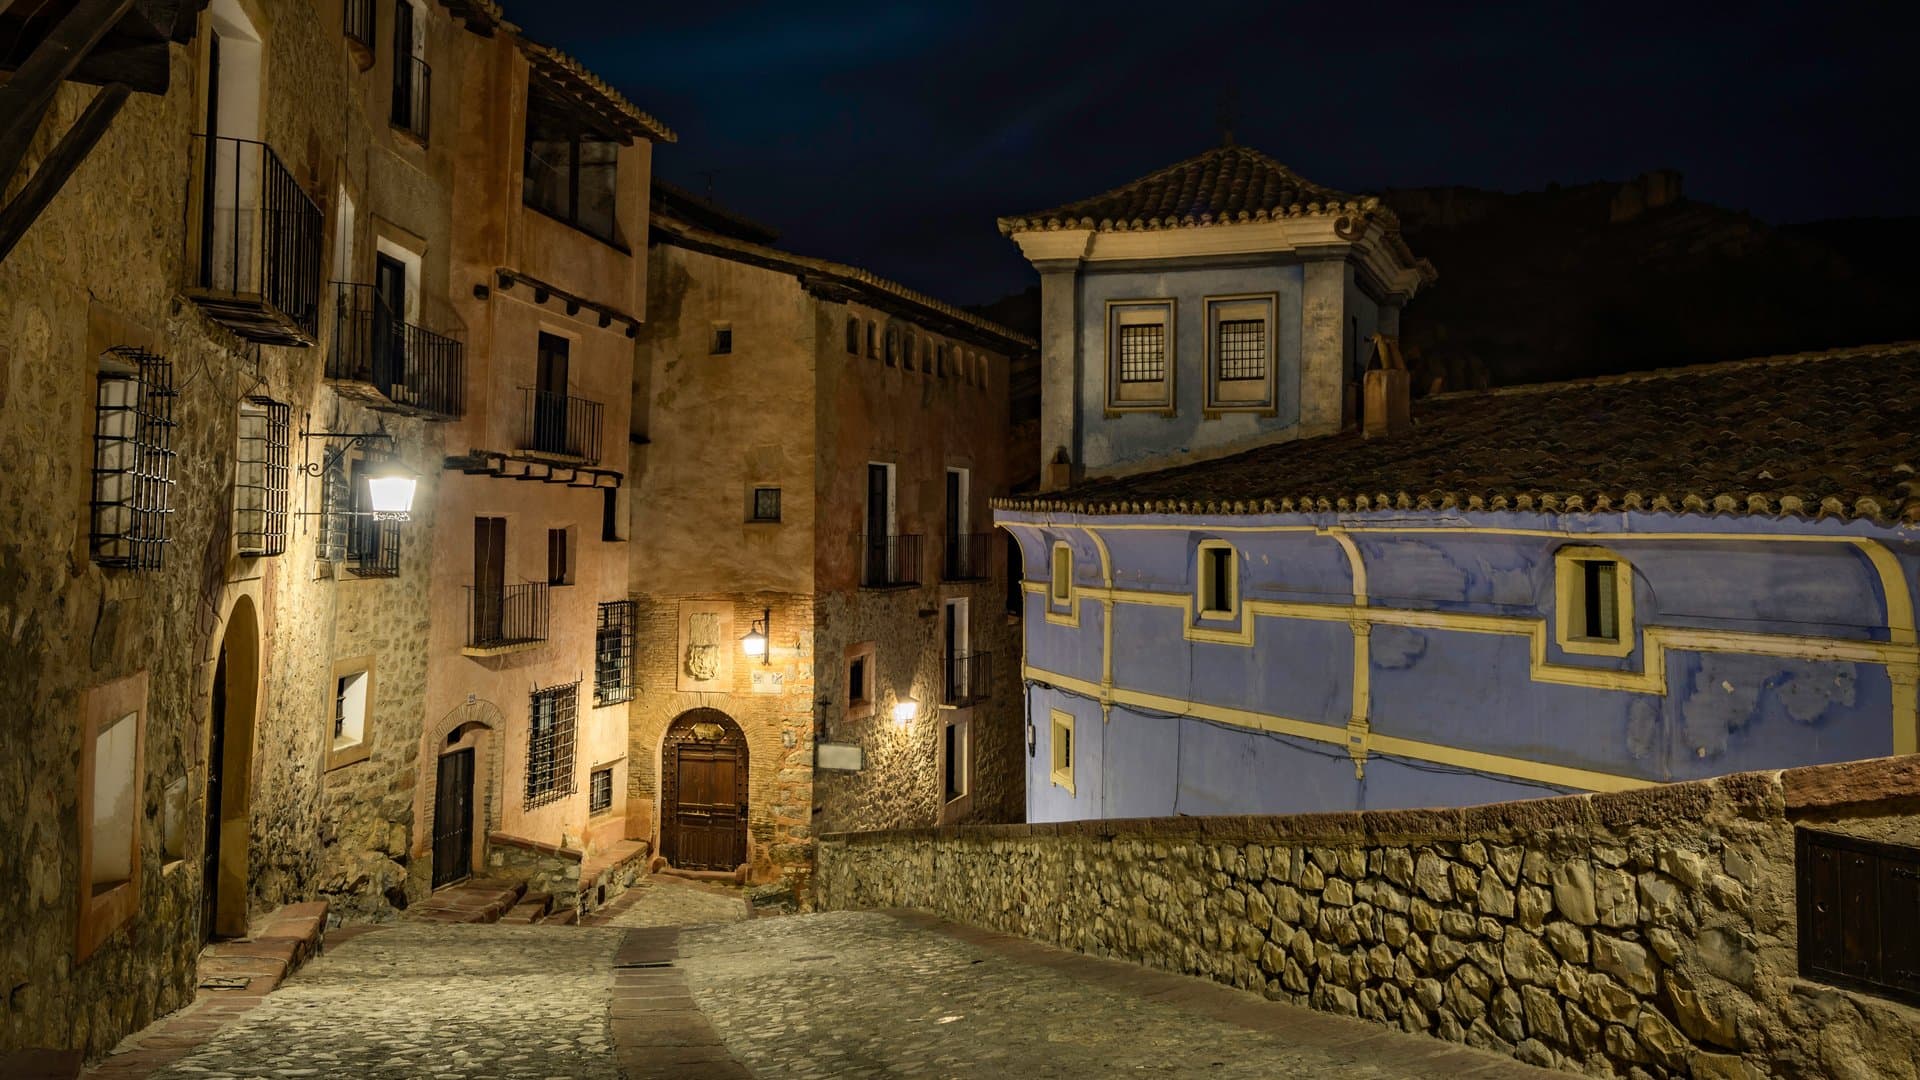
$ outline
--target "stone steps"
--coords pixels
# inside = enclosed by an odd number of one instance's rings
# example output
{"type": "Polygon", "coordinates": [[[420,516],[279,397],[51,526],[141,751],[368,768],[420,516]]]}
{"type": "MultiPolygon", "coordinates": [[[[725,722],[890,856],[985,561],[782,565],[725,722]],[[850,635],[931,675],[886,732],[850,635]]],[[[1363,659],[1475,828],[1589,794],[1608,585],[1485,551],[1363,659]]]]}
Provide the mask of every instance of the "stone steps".
{"type": "Polygon", "coordinates": [[[535,924],[545,921],[551,910],[552,904],[552,895],[546,892],[528,892],[523,895],[518,903],[498,920],[504,924],[535,924]]]}
{"type": "Polygon", "coordinates": [[[521,903],[528,887],[524,881],[477,878],[437,891],[427,900],[409,909],[410,916],[443,923],[493,923],[499,921],[521,903]]]}
{"type": "Polygon", "coordinates": [[[254,924],[247,938],[219,941],[207,946],[198,960],[199,987],[211,990],[243,990],[257,994],[271,991],[323,947],[328,904],[324,900],[283,906],[254,924]]]}

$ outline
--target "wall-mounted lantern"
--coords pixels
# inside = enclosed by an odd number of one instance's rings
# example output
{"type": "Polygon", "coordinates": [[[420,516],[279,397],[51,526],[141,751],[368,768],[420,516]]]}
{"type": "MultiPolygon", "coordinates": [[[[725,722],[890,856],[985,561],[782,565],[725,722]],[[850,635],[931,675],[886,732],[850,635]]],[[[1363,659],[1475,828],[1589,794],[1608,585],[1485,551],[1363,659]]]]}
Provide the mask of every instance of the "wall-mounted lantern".
{"type": "Polygon", "coordinates": [[[908,697],[902,697],[895,702],[892,713],[895,723],[900,726],[904,726],[910,723],[917,717],[918,705],[915,699],[908,697]]]}
{"type": "MultiPolygon", "coordinates": [[[[368,515],[377,521],[409,521],[419,476],[394,457],[389,457],[375,465],[368,477],[368,515]]],[[[309,477],[324,477],[351,449],[376,441],[383,441],[391,447],[394,437],[385,431],[355,432],[308,431],[303,428],[299,435],[302,440],[319,439],[327,441],[343,440],[337,447],[331,446],[326,449],[323,461],[306,461],[299,470],[309,477]]],[[[302,511],[300,516],[322,516],[326,511],[302,511]]]]}
{"type": "Polygon", "coordinates": [[[770,608],[764,608],[762,620],[752,620],[749,633],[741,639],[742,650],[748,657],[760,657],[764,665],[770,665],[770,608]]]}

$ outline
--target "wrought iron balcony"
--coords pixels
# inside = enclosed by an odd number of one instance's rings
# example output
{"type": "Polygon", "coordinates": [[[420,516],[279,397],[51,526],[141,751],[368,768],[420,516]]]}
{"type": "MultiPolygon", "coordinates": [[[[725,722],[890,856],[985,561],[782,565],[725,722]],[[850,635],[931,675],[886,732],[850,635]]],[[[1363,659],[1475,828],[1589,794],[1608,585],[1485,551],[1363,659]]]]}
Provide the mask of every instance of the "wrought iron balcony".
{"type": "Polygon", "coordinates": [[[956,534],[950,533],[945,538],[945,553],[943,567],[943,580],[951,582],[982,580],[990,576],[990,551],[991,533],[972,533],[956,534]]]}
{"type": "Polygon", "coordinates": [[[370,51],[374,45],[374,0],[344,0],[343,31],[345,37],[370,55],[370,51]]]}
{"type": "Polygon", "coordinates": [[[193,231],[188,295],[214,318],[247,339],[268,344],[307,346],[317,341],[321,295],[324,218],[319,208],[267,144],[249,140],[195,134],[191,168],[196,227],[193,231]]]}
{"type": "Polygon", "coordinates": [[[548,639],[549,613],[549,587],[545,582],[503,586],[467,586],[467,649],[501,649],[542,642],[548,639]]]}
{"type": "Polygon", "coordinates": [[[943,663],[942,704],[957,707],[969,706],[988,699],[992,692],[992,653],[983,651],[958,654],[946,657],[943,663]]]}
{"type": "Polygon", "coordinates": [[[882,588],[919,584],[921,569],[921,537],[917,535],[869,535],[860,537],[861,587],[882,588]]]}
{"type": "Polygon", "coordinates": [[[523,452],[591,464],[599,463],[601,455],[601,433],[603,404],[586,399],[523,386],[520,425],[517,437],[517,448],[523,452]]]}
{"type": "Polygon", "coordinates": [[[431,97],[431,69],[421,58],[408,56],[397,58],[390,115],[391,125],[407,132],[424,143],[428,141],[431,97]]]}
{"type": "Polygon", "coordinates": [[[335,333],[325,372],[328,379],[366,384],[378,398],[369,402],[375,408],[448,419],[462,416],[464,400],[464,343],[404,321],[403,313],[392,312],[369,284],[335,282],[335,333]]]}

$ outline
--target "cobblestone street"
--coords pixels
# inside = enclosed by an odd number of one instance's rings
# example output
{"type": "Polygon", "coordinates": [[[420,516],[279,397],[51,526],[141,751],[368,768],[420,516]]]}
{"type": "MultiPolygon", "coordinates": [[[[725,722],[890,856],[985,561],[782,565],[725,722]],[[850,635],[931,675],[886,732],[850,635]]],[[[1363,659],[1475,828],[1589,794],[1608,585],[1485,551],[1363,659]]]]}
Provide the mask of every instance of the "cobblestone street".
{"type": "Polygon", "coordinates": [[[650,878],[603,910],[605,924],[580,926],[453,925],[414,920],[348,933],[257,1005],[185,1039],[164,1021],[132,1037],[95,1075],[179,1078],[376,1077],[629,1078],[994,1077],[1013,1071],[1036,1078],[1132,1075],[1390,1080],[1469,1075],[1485,1079],[1550,1075],[1464,1047],[1269,1002],[1198,980],[1079,955],[910,913],[859,912],[747,920],[739,891],[650,878]],[[141,1068],[141,1047],[188,1045],[183,1056],[141,1068]]]}

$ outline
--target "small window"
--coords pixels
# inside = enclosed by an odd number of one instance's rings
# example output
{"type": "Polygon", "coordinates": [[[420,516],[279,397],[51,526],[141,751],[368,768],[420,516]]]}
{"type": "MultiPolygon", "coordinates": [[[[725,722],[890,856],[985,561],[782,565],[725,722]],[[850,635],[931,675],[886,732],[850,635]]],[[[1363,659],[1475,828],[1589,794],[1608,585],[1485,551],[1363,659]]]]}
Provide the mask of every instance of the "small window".
{"type": "Polygon", "coordinates": [[[1595,547],[1567,547],[1556,553],[1556,635],[1562,650],[1579,654],[1621,656],[1633,650],[1631,568],[1614,553],[1595,547]]]}
{"type": "Polygon", "coordinates": [[[547,581],[550,586],[565,586],[574,583],[570,540],[571,528],[549,528],[548,533],[548,564],[547,581]]]}
{"type": "Polygon", "coordinates": [[[934,353],[935,374],[941,378],[947,378],[949,373],[947,365],[946,348],[943,344],[935,346],[934,353]]]}
{"type": "Polygon", "coordinates": [[[1172,301],[1110,302],[1108,312],[1109,389],[1108,406],[1114,408],[1172,408],[1174,319],[1172,301]]]}
{"type": "Polygon", "coordinates": [[[904,335],[904,342],[903,353],[905,370],[915,370],[916,364],[916,357],[915,336],[913,330],[907,330],[904,335]]]}
{"type": "Polygon", "coordinates": [[[1204,617],[1233,617],[1237,612],[1238,589],[1237,562],[1234,549],[1228,544],[1218,541],[1203,541],[1198,550],[1198,596],[1200,615],[1204,617]]]}
{"type": "Polygon", "coordinates": [[[529,748],[526,767],[524,808],[529,810],[574,794],[576,781],[574,775],[575,726],[579,683],[533,690],[530,696],[529,748]]]}
{"type": "Polygon", "coordinates": [[[613,770],[611,766],[603,766],[592,771],[590,779],[589,808],[590,814],[597,815],[609,811],[612,805],[613,785],[613,770]]]}
{"type": "Polygon", "coordinates": [[[239,407],[235,481],[235,529],[240,555],[256,557],[283,555],[287,536],[290,406],[261,397],[253,397],[239,407]]]}
{"type": "Polygon", "coordinates": [[[710,341],[710,353],[716,355],[730,354],[732,350],[732,331],[729,323],[716,323],[712,326],[710,341]]]}
{"type": "Polygon", "coordinates": [[[781,489],[777,487],[757,487],[753,489],[751,516],[750,520],[756,522],[777,522],[781,520],[781,489]]]}
{"type": "Polygon", "coordinates": [[[77,810],[79,831],[76,960],[85,961],[114,931],[132,917],[139,901],[144,765],[144,722],[146,718],[147,675],[143,672],[86,691],[82,698],[77,810]]]}
{"type": "Polygon", "coordinates": [[[875,642],[868,641],[848,646],[844,652],[847,680],[846,716],[850,721],[874,716],[878,696],[876,649],[875,642]]]}
{"type": "Polygon", "coordinates": [[[847,352],[852,355],[858,355],[860,348],[860,320],[855,316],[848,316],[845,329],[845,347],[847,352]]]}
{"type": "Polygon", "coordinates": [[[862,656],[854,659],[850,662],[848,670],[848,682],[849,708],[870,703],[867,673],[868,657],[862,656]]]}
{"type": "Polygon", "coordinates": [[[1070,794],[1074,794],[1074,719],[1071,714],[1054,709],[1051,713],[1050,755],[1050,782],[1067,790],[1070,794]]]}
{"type": "Polygon", "coordinates": [[[876,324],[871,320],[866,323],[866,353],[869,358],[877,358],[878,354],[876,346],[876,324]]]}
{"type": "Polygon", "coordinates": [[[1073,564],[1071,548],[1063,542],[1058,542],[1052,549],[1052,571],[1050,585],[1050,599],[1054,605],[1065,605],[1071,601],[1073,564]]]}
{"type": "Polygon", "coordinates": [[[625,540],[625,516],[622,495],[623,488],[602,488],[603,499],[602,516],[602,542],[619,542],[625,540]]]}
{"type": "Polygon", "coordinates": [[[103,566],[136,570],[159,569],[169,536],[174,454],[171,446],[173,398],[170,363],[155,354],[132,348],[115,348],[102,357],[97,386],[91,514],[91,548],[94,560],[103,566]]]}
{"type": "Polygon", "coordinates": [[[885,363],[889,366],[897,366],[899,357],[899,335],[897,330],[890,328],[886,331],[885,342],[885,363]]]}
{"type": "Polygon", "coordinates": [[[596,665],[594,691],[594,706],[606,706],[630,701],[634,696],[633,661],[634,616],[635,606],[632,600],[599,603],[596,636],[596,665]]]}
{"type": "Polygon", "coordinates": [[[365,743],[370,675],[364,670],[336,676],[333,721],[333,750],[338,751],[365,743]]]}
{"type": "Polygon", "coordinates": [[[1207,325],[1208,369],[1207,407],[1217,409],[1251,408],[1264,410],[1274,405],[1273,347],[1278,337],[1275,331],[1275,296],[1269,295],[1208,298],[1205,303],[1207,325]]]}
{"type": "Polygon", "coordinates": [[[970,749],[969,726],[965,720],[955,720],[944,724],[942,754],[944,801],[951,802],[968,795],[969,753],[970,749]]]}

